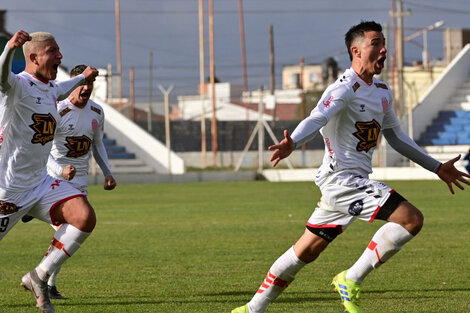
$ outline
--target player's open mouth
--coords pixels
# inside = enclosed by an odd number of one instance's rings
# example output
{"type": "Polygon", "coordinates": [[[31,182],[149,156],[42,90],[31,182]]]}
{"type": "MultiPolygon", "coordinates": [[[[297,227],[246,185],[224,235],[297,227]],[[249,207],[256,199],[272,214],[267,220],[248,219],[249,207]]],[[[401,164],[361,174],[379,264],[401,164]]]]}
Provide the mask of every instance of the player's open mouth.
{"type": "Polygon", "coordinates": [[[380,57],[377,62],[381,67],[384,67],[384,62],[385,64],[386,57],[380,57]]]}

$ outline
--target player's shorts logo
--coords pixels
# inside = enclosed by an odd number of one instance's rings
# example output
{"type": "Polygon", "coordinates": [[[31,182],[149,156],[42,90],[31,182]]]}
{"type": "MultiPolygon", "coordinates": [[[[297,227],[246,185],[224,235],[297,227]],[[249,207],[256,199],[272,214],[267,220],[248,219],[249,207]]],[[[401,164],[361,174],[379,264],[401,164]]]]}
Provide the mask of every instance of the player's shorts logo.
{"type": "Polygon", "coordinates": [[[363,208],[363,201],[361,200],[357,200],[350,204],[348,211],[350,215],[356,216],[360,214],[362,212],[363,208]]]}
{"type": "Polygon", "coordinates": [[[369,150],[377,145],[377,140],[378,140],[381,128],[380,124],[374,119],[374,120],[367,122],[356,122],[355,126],[358,131],[352,134],[359,139],[359,141],[356,147],[356,151],[363,151],[368,152],[369,150]]]}
{"type": "Polygon", "coordinates": [[[57,123],[54,117],[51,113],[45,114],[40,114],[36,113],[32,115],[32,119],[34,122],[34,124],[29,125],[35,132],[31,141],[34,144],[40,143],[40,144],[44,145],[48,142],[53,140],[56,127],[57,123]]]}
{"type": "Polygon", "coordinates": [[[87,135],[83,135],[81,136],[76,136],[66,137],[67,144],[65,144],[65,145],[69,151],[68,151],[66,156],[68,157],[72,157],[77,158],[81,156],[85,155],[89,152],[91,144],[91,139],[86,136],[87,135]]]}

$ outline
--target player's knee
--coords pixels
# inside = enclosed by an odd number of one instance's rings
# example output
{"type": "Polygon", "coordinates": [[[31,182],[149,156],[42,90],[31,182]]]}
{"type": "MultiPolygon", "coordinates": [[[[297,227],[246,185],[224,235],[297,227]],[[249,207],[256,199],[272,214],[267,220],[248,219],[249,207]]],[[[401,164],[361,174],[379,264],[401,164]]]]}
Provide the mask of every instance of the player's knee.
{"type": "Polygon", "coordinates": [[[422,228],[424,221],[424,216],[419,210],[415,209],[412,214],[410,214],[408,225],[408,231],[413,235],[415,235],[419,233],[422,228]]]}
{"type": "Polygon", "coordinates": [[[96,225],[96,216],[94,211],[92,207],[86,207],[79,211],[81,211],[75,222],[78,225],[73,225],[76,227],[81,230],[85,232],[92,232],[96,225]]]}

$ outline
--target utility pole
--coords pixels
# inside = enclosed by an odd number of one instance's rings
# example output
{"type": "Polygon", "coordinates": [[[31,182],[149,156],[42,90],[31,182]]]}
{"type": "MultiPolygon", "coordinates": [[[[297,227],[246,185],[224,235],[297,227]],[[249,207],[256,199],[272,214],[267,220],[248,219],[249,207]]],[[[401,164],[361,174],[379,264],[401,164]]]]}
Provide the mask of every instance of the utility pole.
{"type": "Polygon", "coordinates": [[[135,80],[134,73],[135,75],[134,67],[130,67],[129,71],[130,83],[130,99],[129,114],[130,120],[134,122],[135,120],[135,109],[134,111],[135,105],[135,80]]]}
{"type": "Polygon", "coordinates": [[[410,10],[403,12],[403,5],[402,0],[396,0],[397,4],[396,13],[394,11],[394,1],[392,1],[392,18],[397,20],[397,28],[395,33],[396,37],[395,41],[396,51],[396,62],[398,85],[398,98],[397,114],[400,118],[403,116],[405,107],[404,86],[404,78],[403,74],[404,62],[404,37],[403,32],[404,28],[403,23],[403,17],[411,14],[410,10]]]}
{"type": "Polygon", "coordinates": [[[110,63],[108,63],[107,68],[107,100],[108,104],[111,104],[111,101],[113,97],[112,86],[112,64],[110,63]]]}
{"type": "Polygon", "coordinates": [[[115,12],[116,34],[116,50],[117,48],[116,54],[117,60],[118,82],[118,92],[119,102],[118,106],[120,111],[122,108],[122,75],[121,54],[121,50],[120,29],[120,0],[115,0],[115,12]]]}
{"type": "Polygon", "coordinates": [[[152,112],[153,92],[153,54],[154,53],[150,52],[149,59],[149,100],[147,110],[147,129],[150,134],[152,131],[152,117],[153,113],[152,112]]]}
{"type": "Polygon", "coordinates": [[[275,63],[274,46],[274,42],[273,25],[269,25],[269,44],[270,50],[269,48],[270,75],[270,92],[274,99],[273,114],[273,123],[275,122],[276,114],[276,102],[274,97],[275,93],[275,63]]]}
{"type": "MultiPolygon", "coordinates": [[[[299,80],[301,92],[301,120],[304,120],[306,116],[306,105],[304,87],[304,59],[303,56],[300,60],[300,69],[299,80]]],[[[306,166],[306,145],[305,142],[302,146],[302,166],[306,166]]]]}
{"type": "Polygon", "coordinates": [[[170,128],[170,119],[169,100],[169,96],[174,86],[170,86],[166,91],[160,84],[158,87],[164,96],[165,118],[165,137],[167,152],[168,164],[168,174],[172,174],[171,167],[171,147],[170,128]]]}
{"type": "Polygon", "coordinates": [[[245,41],[244,20],[243,9],[242,0],[238,0],[239,18],[240,37],[241,47],[242,66],[243,80],[243,90],[244,92],[248,91],[247,75],[246,56],[245,41]]]}
{"type": "Polygon", "coordinates": [[[199,16],[199,64],[200,68],[199,83],[200,87],[199,90],[201,105],[201,153],[201,162],[202,168],[206,168],[206,135],[205,112],[205,83],[204,78],[205,74],[204,53],[204,11],[203,0],[199,0],[198,6],[199,16]]]}
{"type": "Polygon", "coordinates": [[[215,76],[214,53],[214,19],[213,0],[209,0],[209,32],[210,66],[210,81],[212,96],[212,108],[211,131],[212,139],[211,143],[212,147],[212,164],[215,168],[217,164],[218,137],[217,123],[216,114],[216,105],[215,82],[215,76]]]}

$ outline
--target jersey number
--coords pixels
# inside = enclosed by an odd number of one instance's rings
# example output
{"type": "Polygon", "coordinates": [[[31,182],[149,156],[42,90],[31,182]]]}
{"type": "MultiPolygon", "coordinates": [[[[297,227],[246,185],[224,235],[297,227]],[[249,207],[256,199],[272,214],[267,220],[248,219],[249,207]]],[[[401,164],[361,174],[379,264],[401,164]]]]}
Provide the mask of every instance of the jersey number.
{"type": "Polygon", "coordinates": [[[0,232],[5,232],[7,229],[9,222],[9,217],[5,217],[0,220],[0,232]]]}

